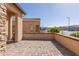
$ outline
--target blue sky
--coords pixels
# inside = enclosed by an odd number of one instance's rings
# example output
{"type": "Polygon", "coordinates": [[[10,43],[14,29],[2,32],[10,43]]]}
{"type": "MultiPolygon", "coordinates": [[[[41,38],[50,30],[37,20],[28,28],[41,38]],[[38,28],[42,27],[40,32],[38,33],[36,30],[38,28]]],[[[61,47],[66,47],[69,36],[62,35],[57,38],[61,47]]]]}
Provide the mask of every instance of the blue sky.
{"type": "Polygon", "coordinates": [[[24,16],[28,18],[41,18],[41,27],[47,27],[60,26],[67,26],[68,25],[68,21],[67,17],[70,17],[70,25],[79,25],[79,4],[75,3],[67,4],[69,3],[24,3],[22,4],[21,2],[20,6],[24,9],[24,11],[28,14],[24,16]]]}

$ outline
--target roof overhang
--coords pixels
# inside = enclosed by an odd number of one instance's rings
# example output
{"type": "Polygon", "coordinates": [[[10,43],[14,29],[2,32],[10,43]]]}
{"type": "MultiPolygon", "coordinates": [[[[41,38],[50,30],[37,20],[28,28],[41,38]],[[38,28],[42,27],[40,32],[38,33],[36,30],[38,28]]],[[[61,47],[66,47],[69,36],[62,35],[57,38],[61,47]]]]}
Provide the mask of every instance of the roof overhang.
{"type": "Polygon", "coordinates": [[[22,8],[21,8],[19,4],[13,3],[7,3],[7,7],[6,5],[8,11],[13,12],[13,13],[21,15],[21,14],[25,15],[26,14],[22,8]]]}
{"type": "Polygon", "coordinates": [[[13,3],[25,16],[26,13],[21,6],[17,3],[18,4],[14,3],[13,3]]]}

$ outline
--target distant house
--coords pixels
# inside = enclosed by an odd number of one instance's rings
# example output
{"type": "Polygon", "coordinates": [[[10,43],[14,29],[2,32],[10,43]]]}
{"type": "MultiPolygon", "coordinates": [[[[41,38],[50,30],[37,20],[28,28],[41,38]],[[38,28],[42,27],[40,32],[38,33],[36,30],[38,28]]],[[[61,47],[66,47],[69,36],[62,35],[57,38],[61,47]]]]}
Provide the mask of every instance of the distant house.
{"type": "Polygon", "coordinates": [[[36,33],[40,32],[40,18],[24,18],[23,21],[23,33],[36,33]]]}
{"type": "Polygon", "coordinates": [[[70,26],[64,26],[60,27],[61,30],[68,31],[66,30],[71,31],[79,31],[79,25],[72,25],[70,26]]]}

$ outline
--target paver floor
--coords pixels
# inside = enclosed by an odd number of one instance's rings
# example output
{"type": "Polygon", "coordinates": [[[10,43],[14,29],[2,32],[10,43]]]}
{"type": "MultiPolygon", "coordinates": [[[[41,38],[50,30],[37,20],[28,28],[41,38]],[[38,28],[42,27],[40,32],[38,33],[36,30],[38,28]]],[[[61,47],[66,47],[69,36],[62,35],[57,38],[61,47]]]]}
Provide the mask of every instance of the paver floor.
{"type": "Polygon", "coordinates": [[[65,56],[74,55],[74,54],[66,49],[56,42],[54,41],[44,41],[40,40],[42,41],[36,40],[23,40],[21,41],[16,43],[8,44],[7,43],[6,51],[7,49],[6,54],[8,56],[63,56],[64,55],[65,56]]]}

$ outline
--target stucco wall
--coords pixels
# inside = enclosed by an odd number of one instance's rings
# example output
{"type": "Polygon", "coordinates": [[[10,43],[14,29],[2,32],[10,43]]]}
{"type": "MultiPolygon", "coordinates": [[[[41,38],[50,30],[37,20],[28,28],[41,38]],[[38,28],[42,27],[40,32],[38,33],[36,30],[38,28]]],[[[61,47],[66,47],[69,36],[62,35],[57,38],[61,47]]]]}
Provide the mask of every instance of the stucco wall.
{"type": "Polygon", "coordinates": [[[31,39],[36,40],[34,39],[39,40],[49,40],[53,39],[53,34],[51,33],[26,33],[28,34],[23,34],[23,39],[27,39],[27,40],[31,39]]]}
{"type": "Polygon", "coordinates": [[[55,34],[54,37],[54,39],[60,43],[65,47],[69,49],[71,51],[78,55],[79,55],[79,38],[68,36],[61,35],[59,34],[55,34]]]}

